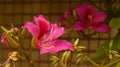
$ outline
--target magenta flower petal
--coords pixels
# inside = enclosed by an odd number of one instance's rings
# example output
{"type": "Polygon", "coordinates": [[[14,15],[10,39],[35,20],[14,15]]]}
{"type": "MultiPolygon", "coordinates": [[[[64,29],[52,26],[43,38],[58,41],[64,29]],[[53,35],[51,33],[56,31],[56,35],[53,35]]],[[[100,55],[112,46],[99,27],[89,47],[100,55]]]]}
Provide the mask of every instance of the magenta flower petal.
{"type": "Polygon", "coordinates": [[[51,31],[52,33],[50,34],[53,34],[52,38],[55,39],[56,39],[61,36],[64,32],[64,28],[62,26],[61,28],[57,26],[59,25],[56,24],[52,24],[51,27],[51,31]]]}
{"type": "Polygon", "coordinates": [[[98,12],[94,13],[93,17],[94,15],[94,22],[97,23],[101,22],[106,18],[106,14],[103,12],[98,12]]]}
{"type": "Polygon", "coordinates": [[[84,7],[87,13],[89,14],[93,14],[94,12],[94,8],[91,4],[87,4],[85,5],[84,6],[84,7]]]}
{"type": "Polygon", "coordinates": [[[75,7],[76,12],[78,15],[79,18],[83,23],[85,19],[86,20],[88,14],[91,14],[91,16],[94,12],[93,6],[90,4],[85,4],[87,5],[80,6],[80,5],[75,7]]]}
{"type": "Polygon", "coordinates": [[[54,40],[54,41],[52,41],[52,43],[48,43],[49,45],[51,45],[48,50],[48,47],[46,49],[42,47],[40,48],[40,54],[50,53],[53,54],[63,50],[72,50],[73,51],[74,49],[71,43],[68,42],[66,40],[54,40]],[[51,49],[50,47],[52,47],[51,49]],[[53,47],[52,47],[53,46],[53,47]]]}
{"type": "Polygon", "coordinates": [[[72,45],[72,44],[65,40],[55,40],[53,44],[54,46],[54,48],[50,49],[49,48],[49,52],[53,54],[54,53],[56,53],[63,50],[69,50],[73,51],[74,49],[72,45]]]}
{"type": "Polygon", "coordinates": [[[91,27],[94,31],[99,32],[109,32],[110,28],[104,23],[101,23],[97,24],[91,27]]]}
{"type": "Polygon", "coordinates": [[[5,37],[5,33],[3,31],[1,38],[1,43],[6,44],[7,44],[7,39],[5,37]]]}
{"type": "Polygon", "coordinates": [[[47,53],[48,53],[48,50],[44,49],[45,48],[40,48],[40,55],[47,53]]]}
{"type": "Polygon", "coordinates": [[[73,26],[73,30],[85,30],[85,26],[81,23],[83,22],[77,21],[73,26]]]}
{"type": "Polygon", "coordinates": [[[48,21],[41,15],[37,16],[39,17],[34,17],[34,20],[38,26],[41,32],[40,31],[39,37],[43,36],[50,28],[50,24],[49,21],[48,21]]]}
{"type": "Polygon", "coordinates": [[[28,30],[32,35],[36,37],[39,36],[40,30],[38,26],[30,22],[28,22],[23,26],[28,29],[28,30]]]}
{"type": "Polygon", "coordinates": [[[86,16],[86,12],[85,7],[81,6],[77,6],[76,5],[75,10],[79,18],[82,22],[85,20],[86,16]]]}
{"type": "Polygon", "coordinates": [[[44,25],[45,23],[45,26],[49,26],[50,25],[49,21],[48,21],[41,15],[36,16],[34,18],[34,22],[35,20],[36,24],[42,26],[40,24],[44,25]]]}

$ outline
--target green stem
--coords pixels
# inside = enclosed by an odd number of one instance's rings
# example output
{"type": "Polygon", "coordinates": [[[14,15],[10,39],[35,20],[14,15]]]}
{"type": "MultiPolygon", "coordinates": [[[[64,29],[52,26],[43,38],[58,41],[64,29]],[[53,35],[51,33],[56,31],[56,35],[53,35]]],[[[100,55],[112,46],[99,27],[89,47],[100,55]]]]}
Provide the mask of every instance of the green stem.
{"type": "Polygon", "coordinates": [[[28,56],[24,50],[23,53],[26,59],[30,66],[31,67],[35,67],[32,60],[30,60],[28,56]]]}
{"type": "Polygon", "coordinates": [[[109,67],[114,64],[120,61],[120,59],[116,59],[118,60],[113,60],[115,61],[111,62],[104,66],[102,67],[109,67]]]}
{"type": "Polygon", "coordinates": [[[61,59],[60,62],[62,66],[63,67],[67,67],[66,64],[65,65],[61,59]]]}
{"type": "Polygon", "coordinates": [[[26,52],[25,51],[23,44],[22,44],[20,40],[20,48],[25,57],[26,60],[30,66],[31,67],[35,67],[32,60],[30,60],[30,59],[26,52]]]}
{"type": "Polygon", "coordinates": [[[96,32],[93,32],[89,34],[87,34],[82,31],[78,32],[78,34],[83,34],[81,35],[87,38],[90,38],[91,36],[96,34],[96,32]]]}
{"type": "Polygon", "coordinates": [[[85,56],[89,62],[90,62],[94,65],[98,67],[100,67],[100,65],[96,63],[87,56],[85,56]]]}
{"type": "Polygon", "coordinates": [[[72,62],[73,58],[73,52],[71,52],[70,63],[69,61],[68,67],[71,67],[72,62]]]}

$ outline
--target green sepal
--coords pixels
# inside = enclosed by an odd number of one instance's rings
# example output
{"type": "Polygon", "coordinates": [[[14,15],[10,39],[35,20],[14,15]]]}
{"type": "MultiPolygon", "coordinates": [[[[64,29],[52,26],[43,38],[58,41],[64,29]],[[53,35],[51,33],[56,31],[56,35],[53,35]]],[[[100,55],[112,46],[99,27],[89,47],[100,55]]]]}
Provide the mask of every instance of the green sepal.
{"type": "Polygon", "coordinates": [[[12,33],[11,32],[7,32],[5,36],[6,36],[7,41],[12,47],[17,48],[19,47],[19,44],[17,40],[15,39],[13,39],[12,35],[11,37],[12,33]]]}
{"type": "Polygon", "coordinates": [[[114,18],[110,21],[109,25],[111,28],[115,28],[120,29],[120,18],[114,18]]]}
{"type": "Polygon", "coordinates": [[[8,31],[5,27],[1,26],[1,29],[5,32],[7,33],[8,31]]]}

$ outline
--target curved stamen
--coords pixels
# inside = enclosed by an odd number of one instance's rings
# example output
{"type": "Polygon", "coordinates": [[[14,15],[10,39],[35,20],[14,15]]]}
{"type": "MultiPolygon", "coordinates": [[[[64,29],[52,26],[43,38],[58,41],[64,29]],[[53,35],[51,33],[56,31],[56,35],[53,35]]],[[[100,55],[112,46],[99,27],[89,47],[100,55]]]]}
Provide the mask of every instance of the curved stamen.
{"type": "Polygon", "coordinates": [[[45,49],[49,49],[54,48],[53,44],[52,46],[47,46],[43,45],[42,47],[45,49]]]}

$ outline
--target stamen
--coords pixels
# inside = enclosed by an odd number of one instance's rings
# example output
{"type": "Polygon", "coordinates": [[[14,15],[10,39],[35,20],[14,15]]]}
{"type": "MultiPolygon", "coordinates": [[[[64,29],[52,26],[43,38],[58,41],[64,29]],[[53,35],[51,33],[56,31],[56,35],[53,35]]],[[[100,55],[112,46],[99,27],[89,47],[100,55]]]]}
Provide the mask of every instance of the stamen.
{"type": "Polygon", "coordinates": [[[54,30],[53,33],[54,35],[56,32],[56,30],[54,30]]]}
{"type": "Polygon", "coordinates": [[[56,32],[56,30],[52,28],[51,29],[49,35],[50,36],[44,35],[43,39],[44,38],[43,42],[40,44],[44,45],[42,47],[46,49],[50,49],[55,47],[53,46],[48,46],[45,44],[50,43],[51,43],[52,39],[52,38],[56,32]]]}
{"type": "Polygon", "coordinates": [[[50,32],[51,34],[54,30],[52,27],[50,32]]]}
{"type": "Polygon", "coordinates": [[[8,62],[9,64],[10,58],[9,58],[2,64],[0,64],[0,66],[3,66],[7,64],[8,62]]]}
{"type": "Polygon", "coordinates": [[[93,18],[91,14],[89,14],[87,18],[90,19],[92,19],[93,18]]]}
{"type": "Polygon", "coordinates": [[[43,38],[46,39],[46,33],[43,38]]]}
{"type": "Polygon", "coordinates": [[[55,47],[53,46],[47,46],[43,45],[42,47],[45,49],[50,49],[55,47]]]}

